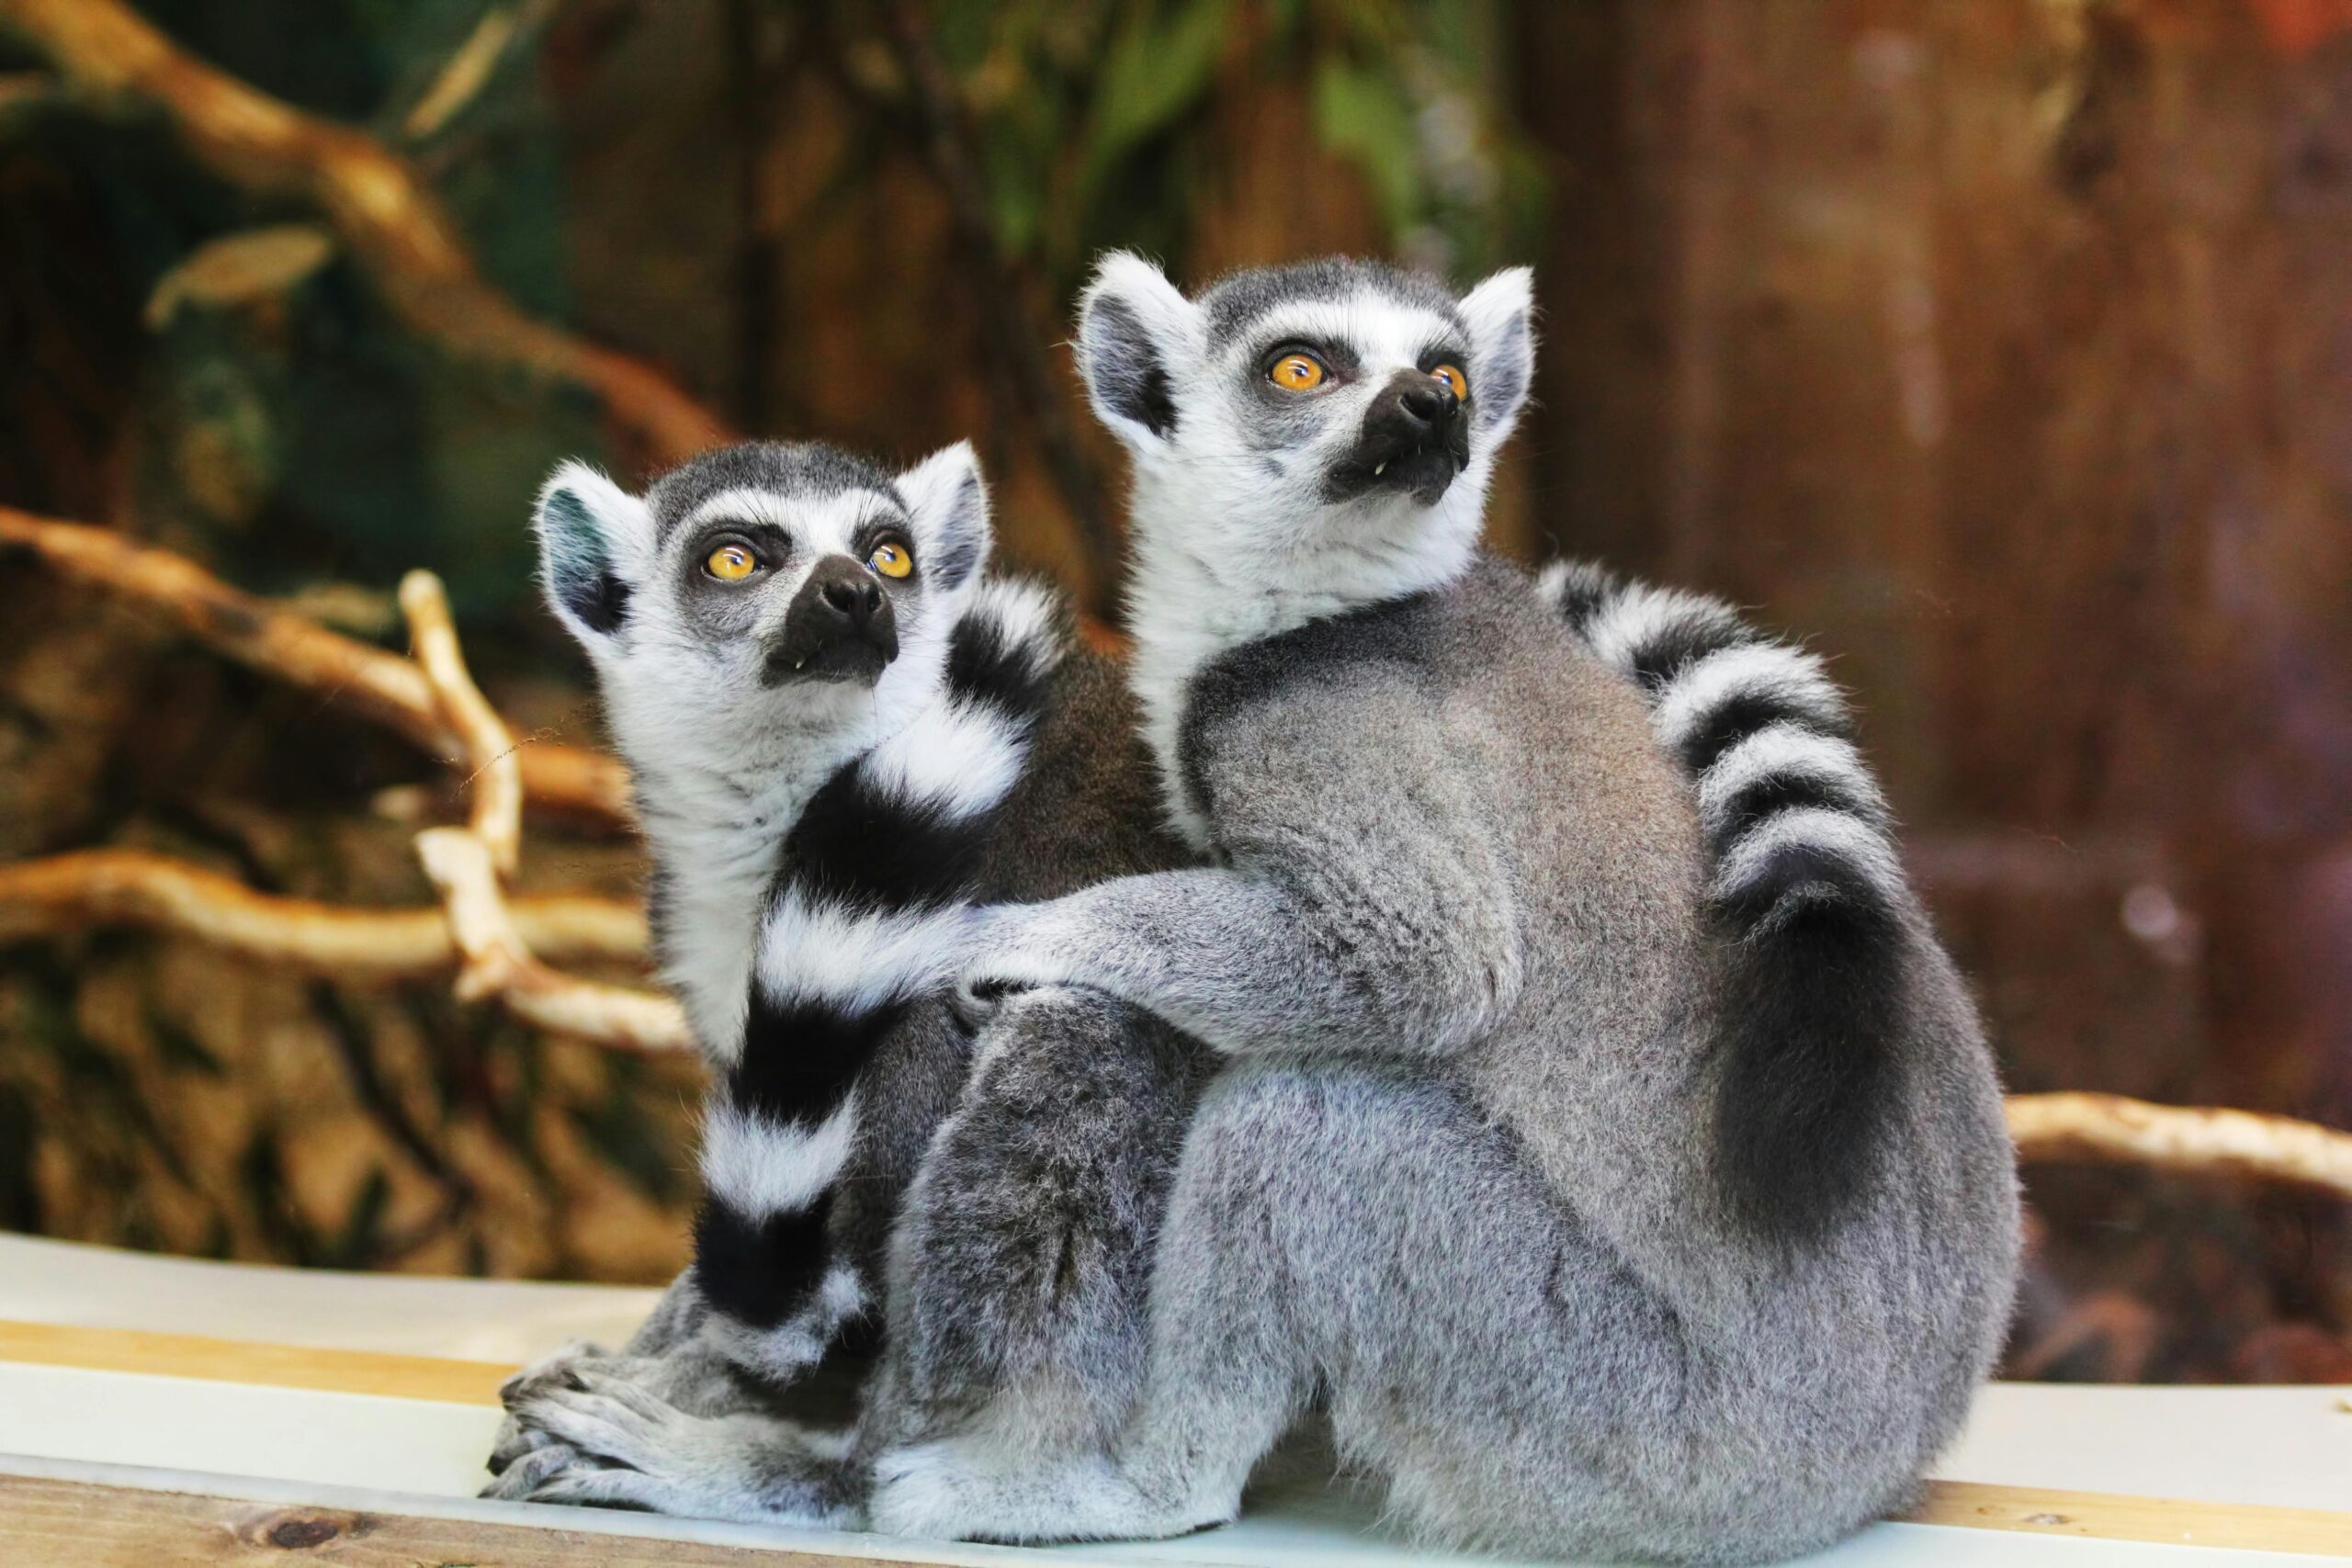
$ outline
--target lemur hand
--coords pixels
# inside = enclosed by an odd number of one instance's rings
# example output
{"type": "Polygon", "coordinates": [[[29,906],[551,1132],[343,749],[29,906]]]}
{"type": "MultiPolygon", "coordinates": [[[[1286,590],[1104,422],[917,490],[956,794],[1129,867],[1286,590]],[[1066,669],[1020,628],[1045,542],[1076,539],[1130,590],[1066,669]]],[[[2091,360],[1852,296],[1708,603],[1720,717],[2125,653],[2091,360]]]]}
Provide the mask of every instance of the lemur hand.
{"type": "Polygon", "coordinates": [[[1059,984],[1072,977],[1057,960],[1048,939],[1049,905],[1001,905],[977,912],[967,964],[951,995],[949,1008],[960,1029],[978,1035],[1013,997],[1034,989],[1059,984]]]}

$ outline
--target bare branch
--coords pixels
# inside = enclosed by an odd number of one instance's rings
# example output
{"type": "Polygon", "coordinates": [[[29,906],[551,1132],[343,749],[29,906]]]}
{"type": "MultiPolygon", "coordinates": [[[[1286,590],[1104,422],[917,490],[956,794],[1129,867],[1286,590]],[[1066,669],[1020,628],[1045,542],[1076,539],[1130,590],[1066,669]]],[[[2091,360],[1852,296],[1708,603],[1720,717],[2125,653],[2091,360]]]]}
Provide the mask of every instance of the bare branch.
{"type": "Polygon", "coordinates": [[[2165,1107],[2109,1094],[2050,1093],[2011,1096],[2007,1102],[2007,1121],[2021,1159],[2031,1161],[2086,1159],[2149,1166],[2190,1174],[2226,1174],[2308,1186],[2352,1200],[2352,1134],[2296,1120],[2233,1110],[2165,1107]]]}
{"type": "Polygon", "coordinates": [[[470,818],[473,832],[486,847],[501,879],[513,877],[520,866],[522,788],[517,751],[504,724],[473,682],[466,667],[443,585],[435,574],[419,570],[405,574],[398,596],[410,626],[415,657],[432,688],[442,716],[458,737],[471,770],[465,781],[472,798],[470,818]]]}
{"type": "MultiPolygon", "coordinates": [[[[187,935],[244,956],[293,965],[310,973],[361,980],[427,976],[455,970],[460,957],[444,910],[436,907],[370,909],[262,895],[219,873],[145,852],[107,849],[78,852],[30,862],[0,864],[0,943],[93,926],[130,926],[187,935]]],[[[560,961],[643,961],[649,943],[643,910],[617,900],[584,896],[517,897],[507,906],[515,927],[530,950],[560,961]]]]}
{"type": "Polygon", "coordinates": [[[119,0],[0,0],[0,20],[41,51],[77,96],[104,108],[152,109],[167,118],[194,158],[217,175],[254,194],[302,200],[319,209],[394,312],[412,329],[464,359],[547,383],[582,388],[594,394],[645,462],[670,464],[731,436],[724,422],[651,367],[531,317],[481,278],[453,220],[409,161],[362,132],[302,112],[189,55],[119,0]]]}
{"type": "MultiPolygon", "coordinates": [[[[304,618],[229,586],[179,555],[135,544],[113,530],[41,518],[0,504],[0,546],[28,549],[62,575],[107,593],[164,610],[185,631],[245,666],[354,708],[444,761],[459,755],[464,747],[440,714],[431,685],[417,665],[397,655],[330,632],[304,618]]],[[[516,753],[525,791],[535,802],[620,825],[630,820],[628,773],[615,759],[588,750],[535,742],[516,753]]]]}
{"type": "Polygon", "coordinates": [[[518,1018],[541,1028],[609,1046],[651,1054],[690,1050],[694,1043],[682,1010],[666,996],[561,976],[534,957],[505,905],[489,850],[470,829],[442,828],[418,834],[417,846],[427,874],[443,895],[450,927],[463,959],[455,991],[461,1001],[496,999],[518,1018]]]}

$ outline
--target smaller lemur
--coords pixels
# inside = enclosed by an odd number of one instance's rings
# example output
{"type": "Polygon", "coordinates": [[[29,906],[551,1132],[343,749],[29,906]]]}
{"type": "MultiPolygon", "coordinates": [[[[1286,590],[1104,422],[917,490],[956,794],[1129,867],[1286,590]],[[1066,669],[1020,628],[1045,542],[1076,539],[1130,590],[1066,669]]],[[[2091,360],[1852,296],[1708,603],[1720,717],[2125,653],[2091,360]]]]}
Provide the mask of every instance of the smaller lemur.
{"type": "Polygon", "coordinates": [[[695,1261],[622,1355],[575,1346],[513,1381],[488,1495],[714,1516],[835,1519],[855,1500],[757,1468],[755,1413],[811,1371],[852,1322],[877,1325],[884,1253],[919,1164],[999,1144],[1045,1103],[1087,1102],[1092,1140],[1044,1132],[1026,1142],[1023,1169],[950,1183],[960,1198],[994,1187],[985,1209],[963,1201],[930,1220],[996,1287],[957,1303],[992,1329],[982,1348],[932,1336],[964,1388],[1019,1394],[1059,1345],[1133,1343],[1139,1334],[1143,1228],[1155,1217],[1197,1076],[1197,1057],[1173,1032],[1102,998],[1029,1010],[973,1043],[944,1006],[970,899],[1046,894],[1168,862],[1181,852],[1155,831],[1144,761],[1116,674],[1073,641],[1057,599],[1035,586],[980,576],[989,543],[986,492],[969,450],[959,444],[900,476],[831,447],[760,443],[711,452],[661,479],[640,501],[579,464],[559,469],[537,513],[550,604],[594,660],[615,739],[631,765],[652,860],[657,949],[711,1062],[695,1261]],[[547,1405],[555,1389],[656,1404],[674,1420],[623,1454],[590,1416],[547,1405]],[[1043,1292],[1028,1274],[1040,1259],[1056,1276],[1043,1292]]]}
{"type": "Polygon", "coordinates": [[[662,857],[659,916],[673,969],[719,1075],[706,1109],[694,1277],[710,1313],[702,1330],[735,1365],[780,1382],[813,1364],[871,1293],[854,1258],[832,1256],[827,1235],[835,1187],[858,1136],[860,1079],[909,1005],[949,978],[995,811],[1018,777],[1063,644],[1057,605],[1034,586],[979,579],[989,539],[985,496],[968,447],[955,446],[896,480],[827,448],[752,446],[718,452],[669,476],[641,502],[575,464],[558,472],[537,508],[552,602],[599,662],[618,731],[636,741],[658,715],[667,730],[715,716],[693,750],[630,745],[650,836],[690,846],[662,857]],[[700,714],[696,689],[729,692],[724,716],[700,714]],[[717,921],[739,911],[744,924],[731,942],[709,943],[717,921]],[[681,924],[705,940],[699,952],[670,939],[681,924]],[[707,794],[725,802],[717,812],[676,801],[707,794]],[[724,988],[744,963],[751,972],[739,998],[724,988]],[[714,854],[716,835],[749,839],[714,854]],[[624,575],[646,560],[668,569],[624,575]]]}

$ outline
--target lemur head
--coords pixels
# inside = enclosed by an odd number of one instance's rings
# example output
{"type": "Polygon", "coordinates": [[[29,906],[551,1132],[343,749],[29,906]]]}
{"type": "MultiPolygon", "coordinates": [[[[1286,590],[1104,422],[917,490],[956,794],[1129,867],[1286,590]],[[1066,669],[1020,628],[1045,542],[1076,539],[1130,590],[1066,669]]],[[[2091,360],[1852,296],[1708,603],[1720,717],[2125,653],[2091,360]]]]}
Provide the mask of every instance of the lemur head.
{"type": "Polygon", "coordinates": [[[639,768],[705,768],[725,773],[775,761],[778,746],[911,711],[942,678],[948,626],[978,579],[990,542],[987,496],[971,448],[960,443],[895,476],[870,461],[824,446],[754,442],[707,452],[663,476],[640,498],[576,461],[560,466],[540,496],[536,515],[548,602],[594,660],[618,745],[639,768]]]}
{"type": "Polygon", "coordinates": [[[1077,351],[1094,409],[1134,454],[1138,547],[1172,546],[1243,591],[1285,584],[1348,595],[1412,591],[1458,571],[1476,545],[1493,460],[1525,400],[1532,372],[1531,274],[1523,267],[1498,273],[1461,298],[1436,279],[1374,263],[1330,259],[1231,274],[1189,300],[1149,262],[1123,252],[1103,260],[1081,301],[1077,351]]]}

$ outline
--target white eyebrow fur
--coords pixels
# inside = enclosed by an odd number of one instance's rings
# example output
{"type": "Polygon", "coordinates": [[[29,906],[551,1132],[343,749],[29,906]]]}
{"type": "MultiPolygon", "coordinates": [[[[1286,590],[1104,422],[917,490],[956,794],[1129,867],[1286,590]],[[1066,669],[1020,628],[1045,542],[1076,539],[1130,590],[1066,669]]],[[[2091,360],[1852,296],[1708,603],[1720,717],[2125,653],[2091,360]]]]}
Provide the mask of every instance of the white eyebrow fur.
{"type": "Polygon", "coordinates": [[[866,488],[812,497],[750,488],[735,488],[719,492],[700,503],[682,520],[678,531],[682,536],[710,521],[724,518],[768,524],[792,530],[813,548],[846,549],[856,532],[876,510],[899,511],[893,498],[866,488]]]}
{"type": "Polygon", "coordinates": [[[1283,338],[1342,342],[1360,351],[1370,363],[1415,362],[1434,342],[1449,338],[1466,344],[1466,333],[1460,325],[1425,308],[1403,304],[1376,292],[1361,290],[1340,300],[1290,300],[1269,310],[1235,340],[1237,347],[1250,354],[1283,338]]]}

